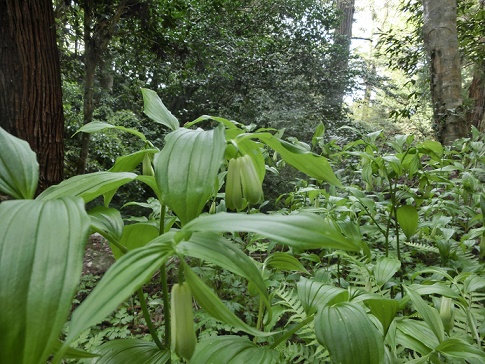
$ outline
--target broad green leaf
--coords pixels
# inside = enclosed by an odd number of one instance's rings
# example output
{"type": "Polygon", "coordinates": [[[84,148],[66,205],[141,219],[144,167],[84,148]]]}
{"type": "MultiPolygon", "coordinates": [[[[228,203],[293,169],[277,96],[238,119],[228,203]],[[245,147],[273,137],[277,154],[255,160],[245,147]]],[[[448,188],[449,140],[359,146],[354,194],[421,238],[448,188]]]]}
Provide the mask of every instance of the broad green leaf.
{"type": "Polygon", "coordinates": [[[395,300],[382,298],[383,299],[368,299],[364,301],[365,305],[369,308],[374,316],[379,319],[383,327],[384,331],[384,338],[386,335],[390,325],[395,317],[397,312],[399,308],[399,302],[395,300]]]}
{"type": "Polygon", "coordinates": [[[229,120],[221,117],[210,116],[208,115],[204,115],[199,117],[195,120],[191,122],[184,123],[184,127],[189,128],[201,122],[206,121],[216,121],[220,123],[226,127],[228,129],[237,129],[237,125],[243,125],[238,122],[233,120],[229,120]]]}
{"type": "Polygon", "coordinates": [[[371,364],[382,363],[384,358],[384,349],[383,338],[381,334],[371,321],[362,307],[351,302],[342,302],[331,306],[327,306],[322,310],[318,311],[315,317],[315,332],[317,340],[329,350],[332,362],[346,364],[371,364]]]}
{"type": "Polygon", "coordinates": [[[199,343],[190,363],[199,364],[210,364],[214,363],[235,364],[249,363],[252,364],[275,364],[282,363],[276,350],[268,348],[267,346],[263,347],[258,346],[245,337],[229,335],[225,336],[210,337],[199,343]]]}
{"type": "Polygon", "coordinates": [[[328,161],[325,157],[316,155],[305,150],[297,147],[287,142],[281,140],[268,133],[259,133],[253,135],[258,138],[264,143],[279,153],[282,159],[295,168],[311,177],[328,182],[333,185],[341,187],[341,183],[335,175],[328,161]]]}
{"type": "Polygon", "coordinates": [[[150,90],[145,88],[141,88],[142,93],[144,102],[144,112],[150,119],[171,129],[171,130],[175,130],[179,128],[179,121],[173,115],[165,106],[155,91],[150,90]]]}
{"type": "Polygon", "coordinates": [[[417,229],[419,220],[419,216],[417,211],[415,207],[411,205],[400,206],[397,210],[397,220],[401,228],[408,239],[415,234],[417,229]]]}
{"type": "Polygon", "coordinates": [[[152,190],[156,195],[159,200],[161,200],[161,193],[154,176],[151,176],[139,175],[136,179],[146,184],[146,185],[152,189],[152,190]]]}
{"type": "Polygon", "coordinates": [[[269,255],[265,261],[265,265],[269,267],[277,269],[283,271],[297,271],[309,274],[309,273],[300,261],[290,254],[285,252],[276,252],[269,255]]]}
{"type": "Polygon", "coordinates": [[[426,355],[433,351],[433,349],[439,344],[436,337],[425,322],[411,319],[396,320],[396,339],[398,343],[404,347],[417,352],[422,355],[426,355]]]}
{"type": "Polygon", "coordinates": [[[398,259],[383,257],[379,257],[373,269],[373,275],[376,282],[379,286],[382,286],[390,280],[396,273],[400,269],[401,263],[398,259]]]}
{"type": "Polygon", "coordinates": [[[438,311],[434,308],[430,306],[422,299],[420,295],[413,290],[408,287],[404,287],[412,302],[415,308],[426,323],[433,332],[440,343],[444,340],[444,327],[438,311]]]}
{"type": "Polygon", "coordinates": [[[461,339],[456,338],[452,338],[444,341],[439,344],[435,349],[437,351],[452,359],[464,360],[465,359],[473,359],[478,360],[481,362],[485,362],[485,354],[482,350],[471,344],[461,339]]]}
{"type": "Polygon", "coordinates": [[[464,289],[465,293],[470,293],[475,292],[484,288],[485,288],[485,277],[476,275],[477,274],[472,274],[465,279],[464,284],[464,289]]]}
{"type": "Polygon", "coordinates": [[[97,206],[89,211],[88,213],[91,218],[91,228],[109,241],[114,242],[112,241],[119,242],[123,231],[124,224],[120,213],[117,209],[101,206],[97,206]]]}
{"type": "Polygon", "coordinates": [[[68,337],[66,339],[66,345],[74,339],[86,329],[99,322],[114,310],[155,273],[170,255],[174,253],[172,245],[173,234],[168,233],[159,237],[146,246],[130,251],[114,263],[105,274],[94,289],[73,313],[70,325],[68,337]]]}
{"type": "Polygon", "coordinates": [[[203,280],[199,278],[187,264],[183,263],[186,281],[189,285],[194,298],[201,307],[210,315],[216,319],[239,329],[247,333],[258,337],[263,336],[270,336],[275,333],[262,332],[246,324],[227,308],[219,298],[206,284],[203,280]]]}
{"type": "Polygon", "coordinates": [[[347,238],[332,224],[316,215],[303,213],[291,215],[239,214],[235,213],[219,213],[217,214],[200,216],[192,221],[182,228],[181,234],[184,234],[197,231],[232,232],[252,232],[260,234],[281,243],[301,249],[320,249],[320,248],[358,251],[362,248],[353,241],[347,238]]]}
{"type": "Polygon", "coordinates": [[[156,180],[161,192],[162,200],[179,218],[183,225],[198,216],[202,211],[209,197],[216,192],[215,185],[219,169],[222,163],[225,147],[224,127],[220,125],[215,129],[206,131],[181,128],[167,135],[164,149],[155,155],[154,163],[156,180]]]}
{"type": "MultiPolygon", "coordinates": [[[[95,358],[99,356],[99,354],[91,353],[80,349],[69,347],[65,352],[64,358],[73,359],[80,359],[95,358]]],[[[58,351],[63,345],[62,341],[58,340],[57,340],[53,347],[53,351],[54,353],[58,351]]]]}
{"type": "Polygon", "coordinates": [[[57,185],[49,187],[36,198],[39,200],[43,200],[56,199],[65,196],[81,196],[86,203],[94,199],[135,179],[137,175],[133,173],[123,172],[97,172],[93,173],[75,176],[64,181],[57,185]]]}
{"type": "Polygon", "coordinates": [[[316,128],[314,133],[312,137],[312,145],[314,148],[317,144],[319,139],[324,136],[325,132],[325,127],[323,123],[321,121],[318,126],[316,128]]]}
{"type": "Polygon", "coordinates": [[[32,150],[27,142],[10,134],[0,127],[0,192],[4,193],[16,199],[33,199],[37,188],[39,172],[39,167],[36,159],[36,155],[32,150]]]}
{"type": "Polygon", "coordinates": [[[420,153],[427,154],[433,159],[438,161],[442,159],[441,158],[443,154],[444,148],[440,142],[428,140],[421,143],[417,146],[418,149],[420,153]]]}
{"type": "Polygon", "coordinates": [[[154,342],[138,339],[121,339],[117,340],[112,340],[101,345],[96,352],[102,356],[91,363],[95,364],[163,364],[168,362],[171,356],[170,351],[164,350],[160,350],[154,342]]]}
{"type": "Polygon", "coordinates": [[[348,291],[342,288],[325,284],[301,277],[297,285],[298,296],[307,315],[308,316],[330,304],[346,301],[348,300],[348,291]]]}
{"type": "Polygon", "coordinates": [[[415,153],[413,154],[407,154],[404,159],[402,164],[405,169],[408,170],[408,174],[410,177],[414,176],[416,172],[420,170],[421,167],[421,163],[419,154],[415,153]]]}
{"type": "Polygon", "coordinates": [[[264,281],[260,272],[253,260],[243,252],[232,242],[215,233],[207,232],[202,233],[196,233],[192,234],[189,240],[180,242],[176,247],[176,251],[181,254],[194,257],[217,265],[243,277],[252,283],[264,300],[269,309],[270,304],[268,295],[264,281]]]}
{"type": "Polygon", "coordinates": [[[98,132],[105,129],[115,129],[129,133],[136,136],[145,142],[147,142],[145,135],[138,131],[134,129],[121,126],[114,125],[104,122],[94,121],[89,123],[82,126],[74,135],[81,132],[89,133],[93,133],[98,132]]]}
{"type": "Polygon", "coordinates": [[[143,159],[146,154],[153,155],[160,151],[157,149],[144,149],[131,154],[122,156],[117,158],[114,165],[110,168],[109,172],[132,172],[142,163],[143,159]]]}
{"type": "MultiPolygon", "coordinates": [[[[157,228],[151,224],[145,223],[136,223],[134,224],[126,225],[123,230],[122,235],[119,241],[120,244],[128,249],[129,251],[144,246],[149,242],[153,240],[159,236],[159,232],[157,228]]],[[[118,259],[124,254],[113,244],[111,244],[112,251],[115,258],[118,259]]]]}
{"type": "Polygon", "coordinates": [[[409,286],[412,290],[420,295],[427,295],[436,294],[460,300],[462,297],[446,284],[439,282],[432,284],[414,284],[409,286]]]}
{"type": "Polygon", "coordinates": [[[81,273],[84,247],[89,231],[89,218],[84,209],[81,198],[64,198],[50,201],[23,200],[19,201],[7,201],[0,204],[0,300],[1,304],[0,315],[0,362],[20,364],[44,363],[55,348],[62,328],[68,316],[72,301],[81,273]]]}

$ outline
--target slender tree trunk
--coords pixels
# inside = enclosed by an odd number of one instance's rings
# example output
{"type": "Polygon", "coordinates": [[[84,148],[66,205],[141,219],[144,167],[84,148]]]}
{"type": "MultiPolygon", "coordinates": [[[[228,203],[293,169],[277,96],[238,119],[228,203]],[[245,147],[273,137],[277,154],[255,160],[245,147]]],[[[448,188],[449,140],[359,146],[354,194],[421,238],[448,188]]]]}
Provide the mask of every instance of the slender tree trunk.
{"type": "MultiPolygon", "coordinates": [[[[86,0],[84,3],[84,62],[85,79],[84,92],[84,107],[83,124],[92,123],[95,106],[94,99],[94,92],[96,69],[100,63],[103,55],[107,48],[109,43],[114,35],[115,27],[119,21],[129,1],[125,0],[120,1],[110,19],[104,19],[95,24],[93,19],[94,9],[96,2],[92,0],[86,0]]],[[[90,134],[83,133],[81,137],[81,147],[77,169],[77,174],[81,174],[85,173],[89,151],[90,134]]]]}
{"type": "Polygon", "coordinates": [[[333,87],[333,91],[331,99],[329,101],[332,107],[339,113],[341,111],[345,94],[348,84],[348,68],[349,64],[350,48],[352,33],[353,18],[355,10],[355,0],[337,0],[337,7],[341,14],[339,26],[335,31],[335,35],[334,42],[337,47],[337,51],[334,57],[332,68],[336,77],[336,81],[333,87]]]}
{"type": "Polygon", "coordinates": [[[462,107],[463,102],[461,93],[462,89],[461,71],[456,23],[457,15],[457,7],[456,0],[423,0],[424,10],[424,40],[430,63],[431,79],[430,86],[433,104],[434,124],[437,139],[444,144],[450,144],[455,140],[466,136],[469,129],[463,114],[462,107]]]}
{"type": "Polygon", "coordinates": [[[473,77],[472,82],[469,88],[469,97],[472,101],[473,105],[471,109],[467,110],[466,117],[467,123],[476,127],[479,131],[484,132],[485,130],[485,122],[484,118],[485,114],[485,60],[480,64],[475,66],[475,69],[473,77]]]}
{"type": "MultiPolygon", "coordinates": [[[[476,127],[480,131],[484,133],[485,129],[485,59],[475,66],[472,82],[469,88],[468,98],[474,103],[471,109],[467,110],[466,117],[467,123],[476,127]]],[[[483,11],[485,7],[485,0],[481,0],[479,4],[480,11],[483,11]]]]}
{"type": "Polygon", "coordinates": [[[62,106],[62,97],[59,56],[57,46],[52,0],[0,0],[0,126],[15,135],[29,142],[30,146],[37,154],[40,169],[39,178],[39,191],[62,181],[64,169],[64,118],[62,106]]]}

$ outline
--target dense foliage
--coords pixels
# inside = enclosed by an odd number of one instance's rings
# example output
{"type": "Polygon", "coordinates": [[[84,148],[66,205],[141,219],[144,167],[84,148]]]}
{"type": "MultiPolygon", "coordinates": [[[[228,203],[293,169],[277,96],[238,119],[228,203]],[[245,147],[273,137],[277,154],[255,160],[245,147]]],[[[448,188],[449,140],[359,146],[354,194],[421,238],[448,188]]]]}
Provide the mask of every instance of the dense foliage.
{"type": "Polygon", "coordinates": [[[8,362],[41,363],[52,353],[56,364],[63,358],[85,358],[95,354],[94,363],[128,362],[244,362],[257,360],[261,363],[302,362],[376,363],[483,362],[485,312],[483,306],[485,284],[483,255],[485,196],[482,185],[485,142],[475,129],[472,138],[458,141],[449,149],[434,141],[415,142],[413,137],[400,135],[388,140],[378,131],[342,145],[325,141],[323,127],[315,131],[312,146],[322,151],[321,156],[263,130],[250,131],[241,124],[221,118],[201,117],[183,128],[152,91],[143,90],[146,115],[170,129],[161,151],[137,130],[98,122],[84,126],[81,131],[95,133],[108,129],[135,135],[146,147],[137,152],[119,157],[110,171],[73,177],[32,199],[36,184],[36,162],[26,144],[0,130],[2,154],[10,156],[0,166],[0,191],[13,197],[26,199],[0,203],[2,262],[0,272],[9,284],[0,286],[0,296],[6,305],[0,314],[1,341],[9,343],[1,354],[8,362]],[[89,231],[99,232],[110,245],[117,260],[91,291],[89,278],[85,278],[61,344],[57,338],[65,322],[80,273],[84,241],[89,231]],[[260,214],[260,188],[267,168],[275,170],[286,162],[309,176],[281,198],[286,207],[270,214],[260,214]],[[108,205],[120,186],[137,181],[148,185],[154,198],[130,202],[149,208],[148,213],[133,219],[108,205]],[[227,170],[236,159],[240,174],[227,170]],[[28,340],[16,340],[18,333],[28,332],[28,340]],[[98,205],[85,211],[83,202],[98,205]],[[249,165],[257,173],[248,179],[249,165]],[[26,214],[33,225],[25,229],[26,214]],[[230,194],[232,213],[225,202],[230,194]],[[191,127],[206,124],[206,130],[191,127]],[[61,240],[69,245],[59,250],[61,240]],[[27,310],[17,310],[21,302],[27,310]]]}

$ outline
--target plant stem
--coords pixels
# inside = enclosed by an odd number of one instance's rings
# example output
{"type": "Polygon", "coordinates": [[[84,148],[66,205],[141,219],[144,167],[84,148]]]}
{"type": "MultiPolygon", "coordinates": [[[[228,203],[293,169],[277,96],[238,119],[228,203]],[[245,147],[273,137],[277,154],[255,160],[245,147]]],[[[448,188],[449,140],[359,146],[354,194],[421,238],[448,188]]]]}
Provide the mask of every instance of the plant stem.
{"type": "MultiPolygon", "coordinates": [[[[170,350],[171,340],[171,333],[170,310],[170,305],[168,287],[166,266],[163,265],[160,270],[160,279],[162,290],[163,310],[164,314],[165,328],[165,332],[164,347],[168,350],[170,350]]],[[[165,223],[166,205],[161,203],[161,212],[160,219],[159,234],[162,235],[165,233],[165,223]]]]}
{"type": "Polygon", "coordinates": [[[146,301],[142,288],[141,288],[137,290],[137,294],[140,301],[140,305],[142,309],[143,315],[150,333],[153,339],[157,346],[160,350],[163,350],[164,348],[157,334],[149,313],[148,310],[146,301]]]}
{"type": "Polygon", "coordinates": [[[257,325],[256,324],[257,329],[263,329],[262,324],[262,320],[264,305],[263,300],[264,299],[260,298],[258,314],[257,325]]]}
{"type": "Polygon", "coordinates": [[[165,325],[165,340],[164,344],[166,349],[169,350],[171,343],[171,331],[170,312],[170,308],[168,288],[166,268],[167,267],[163,266],[160,271],[161,275],[162,294],[163,306],[165,325]]]}
{"type": "Polygon", "coordinates": [[[275,340],[275,341],[270,347],[271,349],[275,349],[276,347],[282,343],[287,340],[294,334],[307,324],[313,320],[314,316],[314,314],[312,314],[305,319],[290,330],[285,333],[275,340]]]}

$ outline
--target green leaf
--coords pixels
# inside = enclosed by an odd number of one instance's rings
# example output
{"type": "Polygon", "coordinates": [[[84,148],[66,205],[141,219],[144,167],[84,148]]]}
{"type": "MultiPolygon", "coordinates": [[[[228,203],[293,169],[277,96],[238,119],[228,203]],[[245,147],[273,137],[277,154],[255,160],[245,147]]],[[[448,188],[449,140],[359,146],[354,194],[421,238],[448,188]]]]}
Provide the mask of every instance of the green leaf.
{"type": "Polygon", "coordinates": [[[161,200],[161,193],[156,181],[155,177],[153,176],[139,175],[136,179],[146,184],[146,185],[152,189],[152,190],[156,195],[158,200],[161,200]]]}
{"type": "Polygon", "coordinates": [[[258,133],[253,135],[259,139],[264,143],[280,154],[283,160],[295,168],[311,177],[328,182],[333,185],[341,187],[341,183],[335,175],[328,161],[325,157],[316,155],[279,139],[268,133],[258,133]]]}
{"type": "Polygon", "coordinates": [[[145,88],[141,88],[142,93],[144,102],[144,112],[150,119],[171,129],[171,130],[175,130],[179,128],[179,122],[165,106],[155,91],[150,90],[145,88]]]}
{"type": "Polygon", "coordinates": [[[210,315],[216,319],[239,329],[247,333],[258,337],[265,336],[272,336],[274,333],[263,332],[251,327],[245,323],[235,315],[226,307],[215,293],[207,286],[203,280],[199,278],[187,264],[182,262],[183,264],[186,281],[190,286],[193,296],[201,307],[210,315]]]}
{"type": "Polygon", "coordinates": [[[373,269],[373,275],[378,285],[382,286],[390,280],[394,275],[400,269],[401,263],[398,259],[383,257],[379,257],[373,269]]]}
{"type": "Polygon", "coordinates": [[[308,317],[309,316],[318,310],[321,310],[328,305],[349,300],[348,299],[348,291],[342,288],[325,284],[301,277],[297,285],[298,296],[308,317]]]}
{"type": "Polygon", "coordinates": [[[75,176],[64,181],[57,185],[49,187],[36,198],[39,200],[45,200],[54,199],[65,196],[81,196],[86,203],[94,199],[135,179],[137,175],[133,173],[123,172],[96,172],[93,173],[75,176]]]}
{"type": "Polygon", "coordinates": [[[428,140],[421,143],[417,146],[418,149],[420,153],[427,154],[433,159],[438,161],[442,159],[441,158],[443,154],[444,148],[440,142],[428,140]]]}
{"type": "Polygon", "coordinates": [[[81,199],[62,198],[57,200],[47,201],[24,200],[3,202],[0,206],[0,276],[2,280],[0,286],[0,340],[2,349],[0,353],[0,362],[21,364],[36,363],[45,363],[49,355],[53,352],[62,328],[68,316],[72,301],[81,273],[84,247],[89,231],[89,219],[81,199]]]}
{"type": "Polygon", "coordinates": [[[93,230],[101,235],[109,241],[114,242],[112,241],[119,242],[123,231],[124,224],[120,213],[117,209],[101,206],[97,206],[88,212],[91,218],[91,226],[93,230]]]}
{"type": "Polygon", "coordinates": [[[163,202],[178,216],[183,225],[198,216],[202,211],[209,197],[215,193],[215,184],[219,169],[222,163],[225,147],[224,127],[221,125],[212,131],[192,130],[181,128],[167,135],[165,141],[165,146],[162,151],[156,154],[154,159],[155,173],[156,180],[161,192],[163,202]]]}
{"type": "Polygon", "coordinates": [[[293,256],[288,253],[284,252],[276,252],[269,255],[265,261],[265,265],[269,267],[277,269],[283,271],[297,271],[309,274],[309,273],[300,261],[293,256]]]}
{"type": "Polygon", "coordinates": [[[174,253],[172,245],[173,234],[167,233],[155,239],[149,244],[144,247],[130,251],[114,263],[108,270],[93,290],[88,296],[73,313],[66,343],[67,344],[74,339],[86,329],[99,322],[114,310],[145,282],[153,275],[156,270],[160,268],[167,258],[174,253]]]}
{"type": "Polygon", "coordinates": [[[248,363],[255,364],[274,364],[281,363],[278,352],[267,347],[259,347],[245,337],[228,335],[226,336],[210,337],[198,344],[190,363],[205,364],[215,363],[234,364],[248,363]]]}
{"type": "Polygon", "coordinates": [[[162,364],[167,363],[170,359],[171,355],[170,351],[164,350],[163,351],[158,348],[155,343],[139,339],[121,339],[117,340],[112,340],[100,346],[96,351],[102,356],[98,359],[94,360],[92,364],[162,364]]]}
{"type": "Polygon", "coordinates": [[[34,153],[27,142],[10,134],[0,127],[0,192],[4,193],[16,199],[33,199],[37,188],[39,171],[39,167],[34,153]]]}
{"type": "Polygon", "coordinates": [[[384,338],[386,335],[390,325],[395,317],[397,312],[399,308],[399,302],[391,299],[380,298],[378,299],[368,299],[363,302],[367,305],[371,311],[374,316],[379,319],[383,327],[384,331],[384,338]]]}
{"type": "Polygon", "coordinates": [[[319,138],[323,137],[325,133],[325,127],[323,123],[321,121],[318,126],[316,128],[314,133],[312,137],[312,146],[314,147],[317,145],[319,138]]]}
{"type": "MultiPolygon", "coordinates": [[[[91,353],[80,349],[69,347],[65,352],[64,358],[73,359],[80,359],[95,358],[99,356],[99,354],[91,353]]],[[[58,340],[57,340],[55,344],[53,346],[53,352],[57,352],[63,345],[62,341],[58,340]]]]}
{"type": "Polygon", "coordinates": [[[444,327],[438,311],[434,308],[430,306],[422,299],[420,295],[413,290],[408,287],[404,287],[412,302],[415,308],[435,335],[440,343],[444,340],[444,327]]]}
{"type": "Polygon", "coordinates": [[[181,254],[194,257],[217,265],[243,277],[252,283],[266,303],[269,310],[270,304],[268,295],[264,281],[260,272],[253,260],[250,258],[233,243],[215,233],[207,232],[202,233],[196,233],[192,234],[189,240],[180,242],[176,247],[176,251],[181,254]]]}
{"type": "Polygon", "coordinates": [[[362,248],[353,241],[347,238],[332,224],[316,215],[303,213],[285,216],[281,215],[250,214],[226,213],[219,213],[217,214],[200,216],[189,223],[182,228],[181,233],[184,234],[197,231],[232,232],[252,232],[260,234],[281,243],[301,249],[320,249],[320,248],[358,251],[362,248]]]}
{"type": "Polygon", "coordinates": [[[315,317],[315,332],[317,340],[329,350],[332,362],[346,364],[369,364],[382,363],[384,358],[384,350],[383,337],[371,321],[362,307],[351,302],[342,302],[331,306],[327,306],[322,310],[318,311],[315,317]]]}
{"type": "Polygon", "coordinates": [[[415,207],[410,205],[400,206],[397,210],[397,220],[401,228],[408,239],[415,234],[418,226],[419,216],[417,211],[415,207]]]}
{"type": "Polygon", "coordinates": [[[132,172],[142,163],[143,159],[146,154],[153,155],[160,151],[157,149],[144,149],[131,154],[122,156],[117,158],[114,165],[110,168],[109,172],[132,172]]]}
{"type": "MultiPolygon", "coordinates": [[[[134,223],[136,224],[131,224],[124,227],[121,238],[119,242],[122,246],[126,247],[129,251],[144,246],[149,242],[155,239],[160,234],[157,228],[151,224],[145,223],[134,223]]],[[[112,251],[115,258],[118,259],[124,254],[113,244],[111,244],[112,251]]]]}
{"type": "Polygon", "coordinates": [[[482,350],[471,344],[461,339],[453,338],[444,341],[439,344],[435,349],[437,351],[452,359],[464,360],[465,359],[474,359],[480,362],[485,362],[485,354],[482,350]]]}
{"type": "Polygon", "coordinates": [[[114,125],[104,122],[94,121],[89,123],[82,126],[73,136],[80,132],[89,133],[93,133],[98,132],[105,129],[115,129],[129,133],[136,136],[145,142],[147,142],[145,135],[138,131],[134,129],[121,126],[114,125]]]}
{"type": "Polygon", "coordinates": [[[435,347],[439,344],[438,341],[433,333],[425,322],[419,321],[412,319],[404,319],[400,320],[396,320],[396,334],[397,342],[404,347],[417,352],[422,355],[426,355],[432,352],[435,347]]]}

